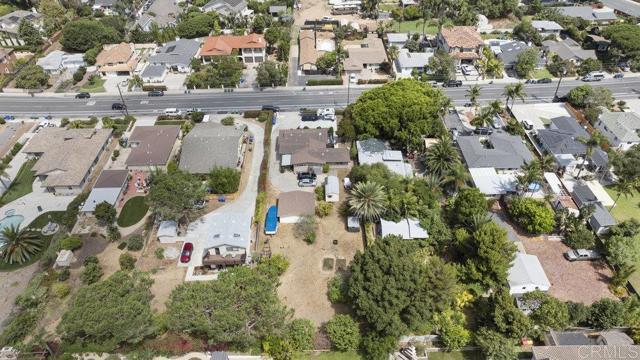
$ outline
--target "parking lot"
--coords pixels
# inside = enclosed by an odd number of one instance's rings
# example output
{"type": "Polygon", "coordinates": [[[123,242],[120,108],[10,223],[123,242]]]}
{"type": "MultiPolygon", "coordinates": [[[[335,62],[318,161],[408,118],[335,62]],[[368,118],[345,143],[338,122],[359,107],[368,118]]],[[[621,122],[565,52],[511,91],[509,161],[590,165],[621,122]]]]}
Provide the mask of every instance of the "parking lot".
{"type": "Polygon", "coordinates": [[[569,262],[564,258],[563,253],[571,249],[561,242],[536,239],[521,238],[527,253],[538,256],[540,261],[551,284],[549,293],[560,300],[567,301],[580,302],[589,305],[602,298],[616,299],[614,295],[610,293],[608,286],[612,273],[603,261],[583,261],[569,262]]]}

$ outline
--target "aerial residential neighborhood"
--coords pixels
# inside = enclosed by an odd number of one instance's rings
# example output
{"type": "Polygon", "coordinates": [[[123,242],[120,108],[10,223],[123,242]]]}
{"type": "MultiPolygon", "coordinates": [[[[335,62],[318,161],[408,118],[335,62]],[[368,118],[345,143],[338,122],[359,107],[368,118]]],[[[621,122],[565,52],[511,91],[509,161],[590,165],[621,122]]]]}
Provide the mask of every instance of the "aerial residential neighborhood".
{"type": "Polygon", "coordinates": [[[164,0],[0,1],[0,360],[36,359],[87,360],[163,359],[184,360],[636,360],[640,351],[640,3],[631,0],[552,1],[410,0],[164,0]]]}

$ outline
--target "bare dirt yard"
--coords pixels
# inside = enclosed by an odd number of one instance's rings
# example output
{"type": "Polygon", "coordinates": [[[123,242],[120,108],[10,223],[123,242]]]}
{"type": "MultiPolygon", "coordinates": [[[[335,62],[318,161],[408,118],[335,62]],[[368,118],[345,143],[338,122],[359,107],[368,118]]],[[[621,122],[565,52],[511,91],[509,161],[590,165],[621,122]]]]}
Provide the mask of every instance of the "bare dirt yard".
{"type": "Polygon", "coordinates": [[[8,272],[0,272],[0,329],[3,329],[3,324],[9,317],[14,306],[14,302],[17,296],[24,290],[39,267],[39,263],[35,263],[27,267],[8,272]]]}
{"type": "Polygon", "coordinates": [[[356,252],[363,250],[363,241],[361,232],[351,233],[346,231],[346,219],[338,214],[338,204],[336,204],[331,215],[318,221],[319,226],[316,242],[310,245],[294,235],[294,224],[280,224],[278,234],[273,237],[270,244],[273,253],[286,255],[290,263],[290,267],[280,279],[281,283],[278,293],[283,302],[295,311],[294,317],[311,319],[318,327],[325,323],[337,313],[343,313],[348,310],[344,307],[332,305],[327,297],[327,283],[338,272],[338,268],[346,268],[351,262],[356,252]],[[329,268],[329,263],[333,264],[333,268],[329,268]],[[338,244],[333,244],[336,239],[338,244]]]}
{"type": "Polygon", "coordinates": [[[563,257],[563,253],[571,249],[560,241],[536,240],[529,240],[521,238],[527,253],[537,255],[551,283],[549,293],[561,300],[579,302],[589,305],[602,298],[616,299],[614,295],[609,291],[608,287],[612,274],[611,270],[601,261],[585,261],[569,262],[563,257]]]}

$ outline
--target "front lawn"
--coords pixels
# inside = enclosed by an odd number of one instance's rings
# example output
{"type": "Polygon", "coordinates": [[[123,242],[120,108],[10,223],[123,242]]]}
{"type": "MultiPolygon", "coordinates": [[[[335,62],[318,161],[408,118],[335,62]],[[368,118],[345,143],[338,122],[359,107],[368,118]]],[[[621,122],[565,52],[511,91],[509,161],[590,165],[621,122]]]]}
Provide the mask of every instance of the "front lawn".
{"type": "MultiPolygon", "coordinates": [[[[405,33],[409,32],[414,33],[422,33],[423,20],[404,21],[400,22],[394,20],[390,31],[395,32],[405,33]]],[[[438,32],[438,27],[435,25],[427,23],[425,29],[425,33],[429,35],[436,35],[438,32]]]]}
{"type": "Polygon", "coordinates": [[[544,68],[533,71],[532,78],[535,79],[550,78],[554,78],[554,76],[550,73],[546,67],[544,68]]]}
{"type": "MultiPolygon", "coordinates": [[[[47,212],[40,215],[29,224],[21,224],[19,228],[30,228],[41,229],[50,221],[57,223],[62,227],[62,220],[65,214],[65,211],[53,211],[51,212],[47,212]]],[[[43,242],[42,250],[37,254],[29,259],[27,262],[19,264],[16,263],[12,264],[7,264],[0,260],[0,272],[6,272],[15,270],[32,264],[39,260],[46,251],[50,245],[51,241],[56,234],[49,236],[42,236],[43,242]]],[[[63,231],[62,229],[57,233],[59,234],[63,231]]]]}
{"type": "Polygon", "coordinates": [[[31,170],[37,159],[32,159],[23,164],[11,185],[10,184],[9,188],[3,195],[0,199],[0,204],[7,204],[15,200],[32,192],[33,183],[35,180],[34,172],[31,170]]]}
{"type": "Polygon", "coordinates": [[[117,220],[117,224],[122,227],[126,227],[131,226],[137,223],[144,217],[147,212],[149,208],[145,201],[145,197],[141,196],[137,196],[128,200],[125,204],[117,220]]]}
{"type": "Polygon", "coordinates": [[[83,92],[95,93],[106,92],[106,90],[104,87],[105,80],[99,77],[96,77],[91,79],[79,89],[83,92]]]}

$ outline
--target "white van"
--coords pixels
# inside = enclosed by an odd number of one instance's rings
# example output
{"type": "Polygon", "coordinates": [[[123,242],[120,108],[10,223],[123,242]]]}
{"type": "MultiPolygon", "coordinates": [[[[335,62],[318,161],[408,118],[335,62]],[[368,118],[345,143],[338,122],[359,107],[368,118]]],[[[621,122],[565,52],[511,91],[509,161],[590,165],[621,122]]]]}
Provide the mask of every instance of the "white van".
{"type": "Polygon", "coordinates": [[[589,74],[585,75],[582,79],[582,81],[588,82],[593,81],[601,81],[605,77],[604,73],[600,72],[590,72],[589,74]]]}
{"type": "Polygon", "coordinates": [[[182,112],[176,108],[167,108],[164,110],[164,114],[170,116],[178,116],[182,115],[182,112]]]}

